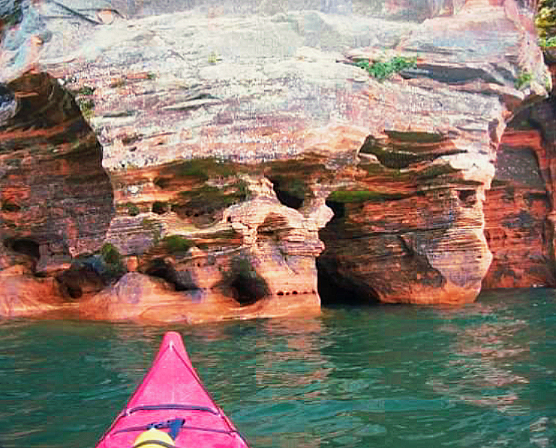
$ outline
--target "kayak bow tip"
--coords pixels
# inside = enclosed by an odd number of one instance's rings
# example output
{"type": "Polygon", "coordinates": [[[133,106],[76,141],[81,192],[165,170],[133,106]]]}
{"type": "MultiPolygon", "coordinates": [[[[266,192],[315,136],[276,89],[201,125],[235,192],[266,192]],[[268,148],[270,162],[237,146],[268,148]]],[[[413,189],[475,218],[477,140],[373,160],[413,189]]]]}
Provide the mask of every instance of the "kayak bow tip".
{"type": "Polygon", "coordinates": [[[176,349],[185,351],[185,348],[181,334],[175,331],[169,331],[164,334],[163,340],[161,344],[162,348],[170,347],[176,349]]]}

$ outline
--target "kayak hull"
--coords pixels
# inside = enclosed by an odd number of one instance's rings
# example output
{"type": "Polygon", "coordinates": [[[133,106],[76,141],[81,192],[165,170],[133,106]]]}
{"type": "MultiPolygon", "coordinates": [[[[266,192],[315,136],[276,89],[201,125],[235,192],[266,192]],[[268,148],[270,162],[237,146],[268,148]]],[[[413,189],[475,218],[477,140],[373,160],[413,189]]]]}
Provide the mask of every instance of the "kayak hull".
{"type": "Polygon", "coordinates": [[[204,387],[188,356],[180,334],[175,332],[167,332],[164,337],[160,348],[151,368],[123,410],[116,418],[109,430],[101,439],[95,448],[132,448],[136,438],[149,428],[154,427],[175,436],[174,443],[177,448],[196,446],[207,448],[248,448],[248,445],[229,419],[214,402],[204,387]]]}

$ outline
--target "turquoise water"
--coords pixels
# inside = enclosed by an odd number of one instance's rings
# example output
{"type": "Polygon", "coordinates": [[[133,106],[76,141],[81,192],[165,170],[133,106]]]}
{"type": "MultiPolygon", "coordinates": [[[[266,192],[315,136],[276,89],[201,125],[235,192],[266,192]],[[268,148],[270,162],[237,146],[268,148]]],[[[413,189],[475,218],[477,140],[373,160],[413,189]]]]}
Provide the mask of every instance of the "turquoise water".
{"type": "Polygon", "coordinates": [[[149,366],[165,330],[178,330],[184,337],[188,351],[208,390],[255,448],[274,447],[457,447],[552,447],[556,445],[556,291],[539,289],[504,291],[482,295],[477,303],[459,309],[388,306],[326,309],[319,318],[266,320],[186,327],[175,326],[164,328],[69,321],[0,321],[0,446],[4,448],[91,448],[122,407],[149,366]]]}

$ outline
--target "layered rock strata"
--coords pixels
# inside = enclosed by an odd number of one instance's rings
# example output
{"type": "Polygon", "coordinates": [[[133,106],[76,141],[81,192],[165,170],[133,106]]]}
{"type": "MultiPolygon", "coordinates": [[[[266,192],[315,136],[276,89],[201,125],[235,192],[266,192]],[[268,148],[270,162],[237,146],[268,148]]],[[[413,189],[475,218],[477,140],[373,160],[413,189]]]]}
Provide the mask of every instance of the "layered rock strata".
{"type": "MultiPolygon", "coordinates": [[[[52,92],[72,93],[90,127],[76,129],[73,147],[60,136],[48,157],[48,144],[30,139],[21,148],[13,131],[27,115],[19,110],[0,131],[5,159],[27,150],[26,171],[17,171],[5,178],[6,204],[0,227],[4,268],[21,263],[32,273],[56,276],[65,306],[85,318],[199,321],[308,313],[320,308],[315,259],[324,278],[365,300],[430,304],[474,301],[493,258],[484,235],[484,201],[493,179],[499,143],[507,121],[524,104],[544,96],[551,82],[536,44],[530,13],[512,1],[477,1],[420,3],[415,14],[425,21],[393,21],[384,19],[384,10],[392,17],[409,10],[405,2],[384,2],[380,15],[355,3],[322,12],[303,5],[293,9],[258,9],[256,15],[210,9],[130,19],[116,18],[106,25],[48,19],[48,39],[42,38],[24,62],[4,48],[9,95],[28,101],[17,89],[29,79],[58,79],[52,92]],[[41,159],[41,172],[56,173],[42,178],[31,176],[41,159]],[[73,190],[68,179],[79,180],[73,190]],[[37,73],[23,75],[31,66],[37,73]]],[[[64,135],[61,116],[48,113],[50,132],[64,135]]],[[[37,96],[52,107],[61,103],[42,91],[37,96]]],[[[46,13],[47,4],[37,6],[40,15],[46,13]]]]}
{"type": "Polygon", "coordinates": [[[29,72],[6,85],[12,95],[9,100],[17,102],[17,113],[5,120],[0,132],[0,270],[3,274],[2,301],[4,315],[28,315],[42,310],[42,303],[50,310],[53,304],[63,303],[66,290],[55,278],[70,269],[75,256],[96,252],[102,245],[114,213],[112,189],[108,175],[101,166],[102,151],[93,131],[83,117],[71,94],[60,87],[56,79],[45,73],[33,73],[29,72]],[[26,277],[17,279],[13,272],[20,273],[26,277]]]}
{"type": "Polygon", "coordinates": [[[555,116],[554,98],[552,94],[548,99],[523,110],[513,119],[503,136],[497,153],[496,174],[490,191],[488,191],[485,209],[485,234],[490,248],[494,255],[493,262],[483,282],[483,288],[520,287],[542,286],[551,287],[556,286],[554,238],[555,230],[554,209],[554,165],[556,134],[554,130],[555,116]]]}

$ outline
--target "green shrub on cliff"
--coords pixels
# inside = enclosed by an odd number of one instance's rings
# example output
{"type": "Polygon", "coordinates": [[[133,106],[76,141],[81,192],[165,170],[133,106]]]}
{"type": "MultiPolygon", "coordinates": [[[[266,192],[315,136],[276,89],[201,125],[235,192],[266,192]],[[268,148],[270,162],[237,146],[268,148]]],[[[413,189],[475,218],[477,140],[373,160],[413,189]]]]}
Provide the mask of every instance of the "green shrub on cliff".
{"type": "Polygon", "coordinates": [[[105,262],[109,264],[115,264],[120,263],[122,258],[117,248],[110,243],[105,243],[101,249],[101,254],[105,262]]]}
{"type": "Polygon", "coordinates": [[[188,251],[188,250],[195,245],[193,241],[189,240],[178,235],[170,235],[172,236],[165,237],[162,241],[165,248],[169,253],[173,254],[184,253],[188,251]]]}
{"type": "Polygon", "coordinates": [[[381,81],[387,79],[395,73],[398,73],[405,69],[416,67],[416,58],[407,58],[400,56],[396,56],[387,61],[373,61],[372,64],[370,60],[355,60],[355,65],[365,70],[373,77],[381,81]]]}
{"type": "Polygon", "coordinates": [[[556,0],[540,0],[538,8],[538,12],[535,18],[535,24],[539,32],[541,39],[545,39],[545,46],[549,46],[556,43],[554,40],[550,41],[556,33],[556,0]],[[552,44],[547,44],[549,40],[552,44]]]}
{"type": "Polygon", "coordinates": [[[100,251],[101,256],[105,264],[105,274],[110,278],[117,278],[122,276],[126,271],[124,264],[122,255],[119,252],[115,246],[110,243],[105,243],[102,247],[100,251]]]}
{"type": "Polygon", "coordinates": [[[521,89],[530,85],[533,77],[531,73],[526,71],[524,71],[519,74],[514,83],[516,89],[521,89]]]}
{"type": "Polygon", "coordinates": [[[128,215],[133,216],[137,216],[140,212],[138,206],[130,202],[128,202],[127,204],[126,202],[127,211],[128,215]]]}
{"type": "Polygon", "coordinates": [[[76,102],[84,118],[88,119],[93,117],[94,115],[95,104],[93,99],[87,98],[77,98],[76,102]]]}
{"type": "Polygon", "coordinates": [[[544,37],[539,38],[539,46],[543,48],[548,47],[552,47],[556,46],[556,36],[553,36],[549,38],[542,38],[544,37]]]}

